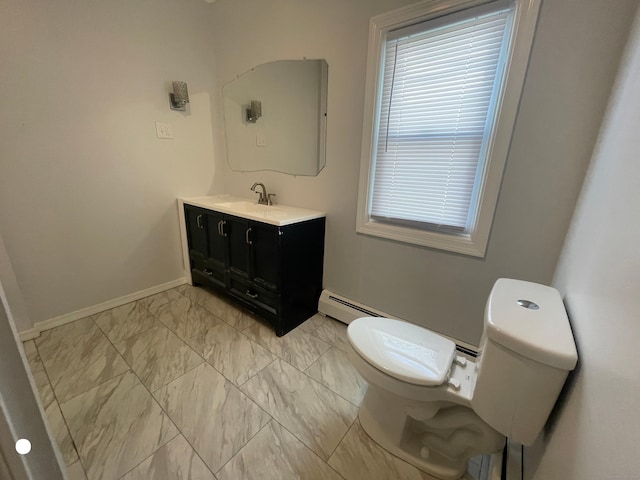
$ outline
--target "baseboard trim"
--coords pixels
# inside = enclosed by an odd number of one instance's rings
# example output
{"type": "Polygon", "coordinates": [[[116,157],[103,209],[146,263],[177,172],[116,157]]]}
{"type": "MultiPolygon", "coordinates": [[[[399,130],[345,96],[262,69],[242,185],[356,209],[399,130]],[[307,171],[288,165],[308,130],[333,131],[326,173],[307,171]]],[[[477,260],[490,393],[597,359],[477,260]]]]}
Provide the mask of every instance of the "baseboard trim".
{"type": "Polygon", "coordinates": [[[155,294],[177,287],[186,283],[186,279],[184,277],[158,285],[120,297],[95,305],[78,310],[36,323],[33,328],[19,333],[20,338],[23,342],[37,337],[44,331],[108,310],[140,299],[155,294]]]}
{"type": "Polygon", "coordinates": [[[18,334],[20,341],[24,342],[38,337],[40,335],[40,331],[36,328],[32,328],[27,330],[23,331],[18,334]]]}

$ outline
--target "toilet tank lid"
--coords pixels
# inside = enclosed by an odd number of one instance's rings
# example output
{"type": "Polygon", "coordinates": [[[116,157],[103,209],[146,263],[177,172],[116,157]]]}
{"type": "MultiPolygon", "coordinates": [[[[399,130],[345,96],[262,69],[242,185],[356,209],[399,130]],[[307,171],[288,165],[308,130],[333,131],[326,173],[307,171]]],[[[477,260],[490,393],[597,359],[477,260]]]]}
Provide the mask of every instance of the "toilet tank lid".
{"type": "Polygon", "coordinates": [[[355,320],[348,325],[348,339],[356,352],[372,365],[387,374],[408,383],[425,386],[433,386],[442,384],[446,379],[455,354],[456,344],[450,340],[419,326],[403,321],[378,317],[364,317],[355,320]]]}
{"type": "Polygon", "coordinates": [[[568,317],[561,296],[555,288],[535,283],[505,278],[500,278],[494,285],[486,305],[485,316],[485,333],[489,339],[523,356],[548,366],[571,371],[577,363],[577,352],[568,317]]]}

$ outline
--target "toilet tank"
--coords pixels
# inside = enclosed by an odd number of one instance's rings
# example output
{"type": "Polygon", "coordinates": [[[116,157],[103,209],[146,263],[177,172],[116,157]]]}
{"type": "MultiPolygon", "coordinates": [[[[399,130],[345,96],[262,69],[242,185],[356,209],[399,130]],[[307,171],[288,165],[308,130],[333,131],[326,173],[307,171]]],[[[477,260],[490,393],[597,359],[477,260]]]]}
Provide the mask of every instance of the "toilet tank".
{"type": "Polygon", "coordinates": [[[477,364],[477,378],[471,401],[472,408],[486,422],[501,433],[524,445],[531,445],[542,429],[570,371],[575,368],[577,361],[577,352],[566,311],[560,294],[554,288],[534,283],[503,278],[496,281],[486,304],[483,332],[477,364]]]}

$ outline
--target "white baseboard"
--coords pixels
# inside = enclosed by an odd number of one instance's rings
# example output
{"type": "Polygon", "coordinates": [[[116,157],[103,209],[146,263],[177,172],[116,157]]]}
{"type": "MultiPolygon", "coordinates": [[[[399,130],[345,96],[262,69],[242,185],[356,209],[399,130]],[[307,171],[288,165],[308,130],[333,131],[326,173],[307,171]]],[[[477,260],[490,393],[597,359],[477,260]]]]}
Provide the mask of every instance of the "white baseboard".
{"type": "Polygon", "coordinates": [[[44,331],[108,310],[176,287],[187,283],[184,277],[136,292],[101,303],[65,314],[40,322],[36,322],[33,328],[19,333],[20,338],[23,342],[37,337],[44,331]]]}
{"type": "Polygon", "coordinates": [[[40,331],[34,327],[34,328],[29,329],[18,333],[20,341],[24,342],[38,337],[40,335],[40,331]]]}

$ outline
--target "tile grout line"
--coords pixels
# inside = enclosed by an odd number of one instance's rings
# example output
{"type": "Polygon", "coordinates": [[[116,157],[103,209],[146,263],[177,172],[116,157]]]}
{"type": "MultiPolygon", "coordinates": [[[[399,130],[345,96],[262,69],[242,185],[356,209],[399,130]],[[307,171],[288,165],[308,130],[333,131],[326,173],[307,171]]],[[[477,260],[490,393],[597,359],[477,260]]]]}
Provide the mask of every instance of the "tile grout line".
{"type": "MultiPolygon", "coordinates": [[[[271,419],[253,435],[236,453],[232,455],[232,457],[228,460],[215,472],[214,476],[218,479],[218,474],[223,470],[225,466],[231,462],[236,456],[240,454],[255,437],[266,428],[267,428],[272,421],[275,421],[274,417],[267,413],[271,419]]],[[[247,398],[251,398],[248,395],[247,398]]],[[[258,405],[259,409],[261,407],[258,405]]]]}
{"type": "MultiPolygon", "coordinates": [[[[192,302],[197,304],[202,308],[206,310],[224,323],[229,326],[274,355],[274,360],[253,375],[240,385],[236,385],[230,381],[231,384],[235,387],[253,403],[266,413],[271,419],[253,436],[215,473],[219,473],[223,468],[245,448],[248,443],[273,421],[274,421],[289,433],[333,471],[337,473],[340,478],[344,478],[341,474],[334,469],[328,462],[353,426],[358,418],[357,414],[346,429],[344,433],[325,462],[309,445],[288,429],[283,426],[273,415],[258,404],[245,392],[240,387],[245,385],[252,379],[279,360],[284,362],[313,382],[337,396],[349,404],[357,409],[359,407],[348,400],[327,386],[321,383],[306,373],[307,369],[325,355],[333,348],[344,351],[334,345],[319,338],[311,333],[300,331],[304,335],[315,339],[329,346],[309,365],[303,370],[293,365],[285,359],[245,333],[244,332],[253,326],[246,327],[242,330],[230,324],[221,317],[212,312],[201,304],[187,297],[192,302]]],[[[226,379],[227,378],[205,359],[205,363],[207,364],[226,379]]],[[[327,322],[324,322],[313,330],[314,332],[327,322]]],[[[239,308],[232,304],[233,308],[239,308]]],[[[261,324],[262,322],[256,321],[261,324]]]]}
{"type": "MultiPolygon", "coordinates": [[[[68,421],[63,412],[61,406],[61,404],[54,389],[48,372],[37,345],[35,341],[33,343],[37,353],[39,361],[42,365],[49,387],[51,390],[61,416],[75,452],[79,462],[86,475],[86,470],[82,464],[81,459],[76,442],[74,439],[68,424],[68,421]]],[[[43,404],[43,408],[46,417],[46,409],[43,404]]],[[[33,376],[33,371],[30,364],[29,365],[33,376]]],[[[39,397],[41,393],[38,391],[39,397]]],[[[64,455],[60,452],[64,459],[64,455]]],[[[60,446],[57,447],[60,451],[60,446]]],[[[67,467],[71,465],[64,466],[67,467]]],[[[72,465],[76,462],[73,462],[72,465]]]]}
{"type": "MultiPolygon", "coordinates": [[[[132,470],[136,468],[149,458],[153,456],[158,451],[169,443],[179,435],[181,435],[187,442],[194,452],[203,463],[209,472],[216,478],[214,473],[211,470],[206,462],[202,458],[197,450],[196,450],[188,439],[169,414],[157,400],[153,394],[142,381],[134,371],[130,369],[131,373],[135,376],[142,386],[149,394],[152,400],[166,416],[174,427],[176,428],[177,434],[162,445],[161,445],[130,470],[123,475],[123,476],[127,474],[132,470]]],[[[107,338],[115,350],[115,346],[107,336],[107,338]]],[[[174,381],[188,373],[186,372],[182,375],[171,381],[174,381]]],[[[202,365],[202,362],[201,364],[188,371],[192,371],[202,365]]],[[[159,389],[164,387],[160,387],[159,389]]]]}
{"type": "MultiPolygon", "coordinates": [[[[323,463],[332,470],[337,473],[339,477],[344,479],[344,476],[340,473],[328,463],[333,453],[329,456],[327,460],[325,460],[316,453],[312,448],[307,445],[301,440],[296,435],[283,425],[274,418],[274,421],[280,425],[282,429],[286,430],[289,433],[314,455],[323,463]]],[[[345,433],[334,449],[334,452],[347,434],[345,433]]],[[[346,432],[348,432],[351,427],[349,427],[346,432]]]]}
{"type": "MultiPolygon", "coordinates": [[[[265,412],[274,420],[280,425],[288,431],[299,441],[307,448],[315,454],[322,459],[315,451],[312,446],[308,445],[306,442],[288,429],[286,429],[278,419],[269,412],[265,412]]],[[[322,460],[328,465],[328,461],[331,457],[346,435],[353,425],[358,419],[357,413],[354,419],[349,425],[340,440],[336,445],[326,461],[322,460]]],[[[297,371],[303,374],[304,373],[283,359],[277,358],[273,363],[278,360],[282,361],[293,368],[297,371]]],[[[332,390],[316,381],[316,380],[312,378],[307,376],[308,378],[317,383],[322,387],[328,389],[331,393],[335,393],[332,390]]],[[[244,394],[250,399],[256,403],[248,394],[244,394]]],[[[353,406],[352,402],[346,402],[351,406],[353,406]]],[[[258,406],[262,408],[259,404],[258,406]]]]}
{"type": "Polygon", "coordinates": [[[302,372],[310,378],[320,384],[345,400],[355,407],[359,409],[359,404],[355,403],[346,397],[329,386],[323,383],[319,380],[311,376],[307,371],[323,357],[328,354],[332,347],[341,352],[345,353],[344,351],[332,345],[330,349],[322,355],[308,367],[302,372]]]}
{"type": "MultiPolygon", "coordinates": [[[[237,386],[216,369],[201,355],[196,351],[184,340],[176,334],[157,317],[157,315],[150,312],[158,321],[173,333],[184,343],[198,355],[204,362],[191,369],[190,369],[164,385],[155,390],[155,392],[163,388],[204,364],[210,367],[219,374],[221,375],[224,380],[228,382],[239,391],[240,394],[244,396],[261,410],[269,417],[269,421],[265,423],[265,427],[274,417],[265,410],[246,394],[237,386]]],[[[135,372],[133,372],[143,386],[148,391],[152,398],[173,424],[178,432],[182,436],[192,449],[193,451],[203,463],[209,472],[211,472],[214,478],[217,479],[215,472],[213,472],[209,466],[204,460],[188,438],[171,417],[170,415],[158,401],[153,394],[139,378],[135,372]]],[[[236,454],[242,450],[264,427],[264,425],[247,442],[241,446],[236,454]]],[[[135,468],[157,452],[161,448],[170,442],[168,442],[156,450],[133,468],[135,468]]],[[[226,322],[209,310],[198,304],[202,308],[224,323],[228,325],[226,322]]],[[[185,296],[191,303],[196,304],[198,303],[185,296]]],[[[215,324],[212,328],[216,328],[215,324]]],[[[231,458],[232,458],[236,455],[234,454],[231,458]]],[[[228,463],[228,461],[224,464],[228,463]]]]}
{"type": "Polygon", "coordinates": [[[335,453],[338,448],[342,443],[346,437],[349,432],[353,427],[358,420],[359,418],[358,414],[357,413],[354,419],[346,430],[344,434],[333,450],[329,456],[327,460],[328,464],[331,458],[335,453]]]}
{"type": "MultiPolygon", "coordinates": [[[[204,355],[199,353],[189,342],[189,341],[200,337],[200,335],[191,336],[185,339],[180,336],[168,325],[161,320],[161,318],[151,312],[152,315],[164,326],[171,331],[174,335],[200,358],[228,381],[238,388],[244,384],[276,360],[274,359],[266,365],[261,368],[242,383],[238,385],[233,380],[229,378],[221,371],[209,362],[209,361],[204,355]]],[[[278,358],[275,354],[267,349],[230,324],[221,317],[215,314],[209,310],[185,296],[191,303],[204,309],[215,318],[221,322],[212,326],[207,332],[223,325],[227,326],[257,345],[272,355],[278,358]]],[[[180,375],[166,384],[171,383],[182,375],[180,375]]],[[[184,374],[196,368],[197,367],[187,370],[184,374]]],[[[155,390],[156,391],[166,385],[163,385],[155,390]]]]}

